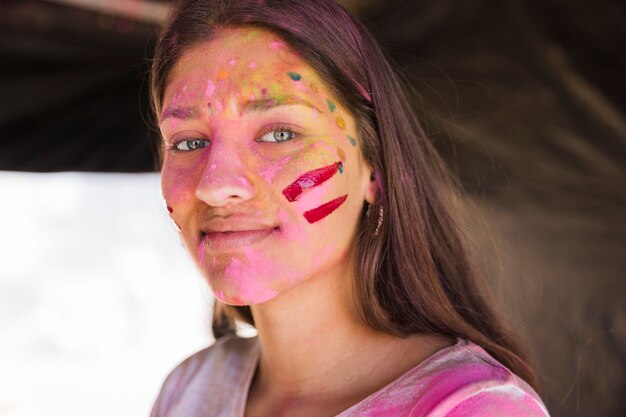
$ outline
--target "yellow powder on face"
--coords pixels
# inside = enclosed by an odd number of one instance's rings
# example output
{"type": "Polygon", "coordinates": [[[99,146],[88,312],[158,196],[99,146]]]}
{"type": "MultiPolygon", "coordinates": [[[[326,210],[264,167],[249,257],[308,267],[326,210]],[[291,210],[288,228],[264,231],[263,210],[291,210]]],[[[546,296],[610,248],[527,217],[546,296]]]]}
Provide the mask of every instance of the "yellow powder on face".
{"type": "Polygon", "coordinates": [[[343,149],[341,148],[337,148],[337,151],[338,155],[342,162],[346,160],[346,155],[343,149]]]}
{"type": "Polygon", "coordinates": [[[346,126],[346,123],[344,119],[340,116],[338,116],[336,120],[336,123],[339,128],[343,130],[345,130],[346,126]]]}

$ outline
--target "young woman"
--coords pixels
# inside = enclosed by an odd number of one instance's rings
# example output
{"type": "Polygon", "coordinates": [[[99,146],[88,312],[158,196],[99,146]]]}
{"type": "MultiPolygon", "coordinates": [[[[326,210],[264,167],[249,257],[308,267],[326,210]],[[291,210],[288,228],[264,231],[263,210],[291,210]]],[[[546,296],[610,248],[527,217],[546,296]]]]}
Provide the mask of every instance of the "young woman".
{"type": "Polygon", "coordinates": [[[162,190],[169,211],[186,246],[217,298],[214,319],[215,344],[183,361],[167,378],[152,411],[152,417],[408,416],[547,416],[547,410],[531,387],[535,380],[518,344],[484,300],[448,201],[452,190],[443,165],[421,129],[397,75],[367,30],[332,0],[199,0],[181,2],[161,34],[152,68],[152,98],[163,139],[162,190]],[[237,319],[252,324],[258,331],[258,337],[245,339],[234,334],[237,319]]]}

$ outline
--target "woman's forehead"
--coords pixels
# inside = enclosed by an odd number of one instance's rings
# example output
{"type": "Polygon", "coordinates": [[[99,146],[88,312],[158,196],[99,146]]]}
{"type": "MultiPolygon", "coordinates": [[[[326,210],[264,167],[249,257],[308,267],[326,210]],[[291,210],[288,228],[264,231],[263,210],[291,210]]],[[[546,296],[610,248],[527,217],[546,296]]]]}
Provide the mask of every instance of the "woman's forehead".
{"type": "Polygon", "coordinates": [[[315,72],[305,61],[289,48],[285,42],[272,32],[256,28],[222,29],[213,40],[195,46],[184,52],[172,71],[164,96],[164,103],[173,100],[185,100],[207,99],[207,95],[232,93],[258,96],[271,89],[275,93],[282,91],[310,90],[311,85],[324,87],[315,72]]]}

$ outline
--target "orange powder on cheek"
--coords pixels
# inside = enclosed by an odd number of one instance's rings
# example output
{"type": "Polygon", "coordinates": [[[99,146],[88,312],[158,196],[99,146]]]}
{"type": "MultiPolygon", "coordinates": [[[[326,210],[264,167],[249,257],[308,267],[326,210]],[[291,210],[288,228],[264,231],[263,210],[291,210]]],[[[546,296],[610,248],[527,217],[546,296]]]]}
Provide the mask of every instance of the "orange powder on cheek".
{"type": "Polygon", "coordinates": [[[344,161],[346,160],[346,156],[345,152],[342,148],[338,147],[337,149],[337,153],[339,157],[342,161],[344,161]]]}

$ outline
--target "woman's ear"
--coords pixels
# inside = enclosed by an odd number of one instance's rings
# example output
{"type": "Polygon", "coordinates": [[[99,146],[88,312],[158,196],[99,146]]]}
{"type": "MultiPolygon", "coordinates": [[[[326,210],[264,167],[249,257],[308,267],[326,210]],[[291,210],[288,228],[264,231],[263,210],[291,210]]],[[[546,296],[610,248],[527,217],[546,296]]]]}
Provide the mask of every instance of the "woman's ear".
{"type": "Polygon", "coordinates": [[[370,204],[374,204],[375,203],[379,185],[378,180],[375,173],[369,165],[366,169],[369,178],[365,184],[365,188],[364,195],[365,201],[370,204]]]}

